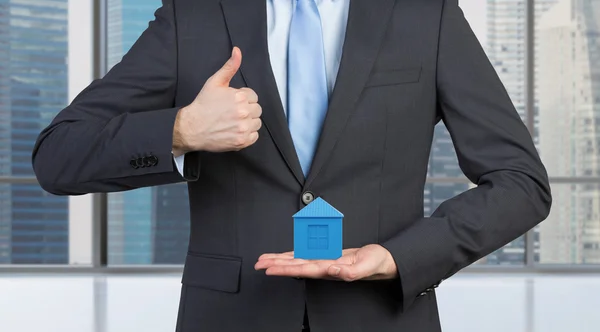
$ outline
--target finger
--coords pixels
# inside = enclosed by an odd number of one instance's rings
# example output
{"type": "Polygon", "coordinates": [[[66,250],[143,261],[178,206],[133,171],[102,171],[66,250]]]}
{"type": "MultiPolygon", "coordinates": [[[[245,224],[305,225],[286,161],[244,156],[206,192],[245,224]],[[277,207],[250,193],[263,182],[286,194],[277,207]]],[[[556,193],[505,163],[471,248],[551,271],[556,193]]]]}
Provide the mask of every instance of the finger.
{"type": "Polygon", "coordinates": [[[206,84],[210,86],[228,87],[232,79],[235,75],[239,69],[241,65],[242,57],[241,51],[238,47],[234,47],[231,56],[221,69],[220,69],[212,76],[208,79],[206,84]]]}
{"type": "Polygon", "coordinates": [[[262,107],[258,104],[252,104],[248,106],[249,110],[249,114],[251,118],[260,118],[262,114],[262,107]]]}
{"type": "MultiPolygon", "coordinates": [[[[355,260],[352,255],[359,249],[346,249],[342,251],[344,255],[337,260],[333,261],[329,260],[325,261],[319,260],[320,261],[313,260],[312,263],[319,262],[323,262],[331,264],[352,264],[355,260]]],[[[273,259],[295,259],[293,250],[288,252],[280,253],[266,253],[259,256],[258,260],[273,259]]]]}
{"type": "Polygon", "coordinates": [[[282,258],[284,259],[270,259],[262,260],[258,261],[255,265],[255,269],[267,269],[274,266],[279,266],[298,265],[310,263],[308,261],[299,259],[288,259],[282,258]]]}
{"type": "Polygon", "coordinates": [[[256,262],[260,263],[265,266],[286,265],[296,265],[300,264],[315,263],[310,261],[301,259],[293,259],[287,258],[283,257],[285,258],[281,258],[263,259],[256,262]]]}
{"type": "Polygon", "coordinates": [[[346,255],[353,254],[360,250],[360,248],[352,248],[348,249],[344,249],[342,252],[342,255],[346,255]]]}
{"type": "Polygon", "coordinates": [[[288,252],[284,253],[270,253],[262,254],[258,259],[258,260],[269,259],[278,259],[283,258],[292,259],[294,258],[293,253],[294,252],[288,252]]]}
{"type": "Polygon", "coordinates": [[[246,94],[247,102],[252,104],[257,103],[258,103],[258,96],[255,91],[249,88],[245,87],[238,89],[246,94]]]}
{"type": "Polygon", "coordinates": [[[258,118],[256,118],[249,121],[251,122],[251,123],[249,127],[251,131],[257,132],[258,131],[259,131],[262,126],[262,120],[258,118]]]}
{"type": "Polygon", "coordinates": [[[258,132],[251,132],[249,135],[248,139],[248,143],[247,146],[250,146],[256,143],[259,137],[259,136],[258,132]]]}
{"type": "Polygon", "coordinates": [[[301,264],[299,265],[275,266],[269,268],[264,272],[268,275],[273,276],[282,276],[304,278],[309,278],[313,279],[322,278],[328,276],[327,269],[322,267],[317,264],[301,264]]]}

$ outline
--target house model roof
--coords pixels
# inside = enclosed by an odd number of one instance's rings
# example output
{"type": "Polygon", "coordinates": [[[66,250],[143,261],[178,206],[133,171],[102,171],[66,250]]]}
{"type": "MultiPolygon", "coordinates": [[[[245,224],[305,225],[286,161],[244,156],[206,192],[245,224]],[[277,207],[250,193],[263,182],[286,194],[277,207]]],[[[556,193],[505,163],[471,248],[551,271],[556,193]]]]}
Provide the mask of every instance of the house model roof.
{"type": "Polygon", "coordinates": [[[343,214],[331,205],[321,198],[319,197],[298,212],[292,217],[297,218],[315,218],[313,217],[322,218],[339,218],[343,217],[343,214]]]}

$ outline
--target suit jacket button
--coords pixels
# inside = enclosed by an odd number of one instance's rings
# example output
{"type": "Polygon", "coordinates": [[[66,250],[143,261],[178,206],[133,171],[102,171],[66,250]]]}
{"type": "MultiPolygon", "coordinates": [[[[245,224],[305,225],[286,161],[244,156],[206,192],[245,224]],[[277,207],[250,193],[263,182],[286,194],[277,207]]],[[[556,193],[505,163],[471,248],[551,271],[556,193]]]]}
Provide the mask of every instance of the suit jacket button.
{"type": "Polygon", "coordinates": [[[136,161],[137,166],[142,168],[145,167],[147,166],[144,163],[144,162],[143,158],[137,158],[136,161]]]}
{"type": "Polygon", "coordinates": [[[315,197],[313,193],[311,192],[304,192],[302,196],[302,202],[307,205],[314,201],[315,197]]]}
{"type": "Polygon", "coordinates": [[[156,166],[158,163],[158,158],[156,156],[152,155],[148,157],[147,158],[147,159],[149,166],[156,166]]]}
{"type": "Polygon", "coordinates": [[[135,169],[137,169],[140,167],[137,164],[137,163],[136,159],[132,159],[131,161],[130,159],[130,166],[135,169]]]}

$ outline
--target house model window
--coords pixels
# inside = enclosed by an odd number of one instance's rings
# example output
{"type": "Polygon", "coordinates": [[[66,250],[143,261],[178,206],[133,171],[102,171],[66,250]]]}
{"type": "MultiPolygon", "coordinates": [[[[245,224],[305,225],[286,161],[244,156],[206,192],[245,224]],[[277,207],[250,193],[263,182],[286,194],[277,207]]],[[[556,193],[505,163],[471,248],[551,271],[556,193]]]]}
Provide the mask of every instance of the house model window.
{"type": "Polygon", "coordinates": [[[308,243],[307,248],[310,250],[328,250],[329,246],[329,225],[308,225],[308,243]]]}
{"type": "Polygon", "coordinates": [[[294,215],[294,254],[295,258],[310,259],[337,259],[341,257],[342,253],[342,224],[343,214],[321,198],[318,198],[294,215]]]}

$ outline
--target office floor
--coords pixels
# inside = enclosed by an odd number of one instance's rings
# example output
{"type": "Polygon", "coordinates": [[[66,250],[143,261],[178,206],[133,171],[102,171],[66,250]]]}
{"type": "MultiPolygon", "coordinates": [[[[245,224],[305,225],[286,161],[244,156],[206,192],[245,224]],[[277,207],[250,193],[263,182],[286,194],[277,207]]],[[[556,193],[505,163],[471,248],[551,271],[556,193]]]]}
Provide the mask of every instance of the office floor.
{"type": "MultiPolygon", "coordinates": [[[[142,331],[147,332],[165,332],[174,331],[180,283],[178,275],[45,276],[34,275],[0,275],[0,332],[120,332],[142,331]]],[[[507,275],[461,274],[445,282],[438,290],[439,304],[444,332],[600,332],[600,275],[507,275]]]]}

